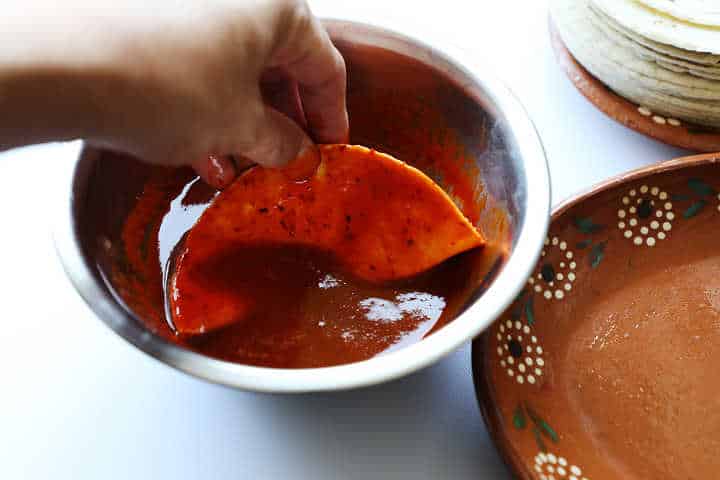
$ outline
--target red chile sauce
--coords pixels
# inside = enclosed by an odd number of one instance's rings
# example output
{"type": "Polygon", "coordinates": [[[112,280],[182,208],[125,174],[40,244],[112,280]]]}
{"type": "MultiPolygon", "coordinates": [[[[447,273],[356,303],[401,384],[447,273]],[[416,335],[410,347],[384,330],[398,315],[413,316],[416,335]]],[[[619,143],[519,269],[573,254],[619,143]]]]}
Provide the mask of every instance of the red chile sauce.
{"type": "Polygon", "coordinates": [[[485,257],[479,249],[456,256],[427,272],[408,280],[384,285],[373,285],[346,275],[329,253],[307,247],[267,245],[249,247],[229,245],[197,273],[214,288],[227,292],[238,291],[251,292],[262,308],[244,321],[200,335],[184,337],[175,333],[168,315],[157,314],[153,299],[160,293],[165,298],[164,286],[170,269],[175,247],[214,197],[216,193],[188,172],[172,172],[164,170],[149,180],[123,227],[123,241],[126,251],[126,261],[137,274],[127,278],[116,274],[114,282],[128,302],[150,329],[175,343],[210,356],[238,363],[279,368],[301,368],[329,366],[359,361],[415,343],[452,320],[481,279],[477,276],[485,257]]]}
{"type": "Polygon", "coordinates": [[[187,339],[189,346],[227,360],[266,366],[290,368],[335,365],[366,359],[418,341],[435,327],[447,323],[446,302],[468,277],[460,259],[446,263],[433,272],[400,284],[389,286],[373,286],[346,276],[328,253],[305,247],[269,245],[230,247],[204,266],[203,278],[215,288],[227,292],[242,291],[251,293],[263,307],[241,322],[187,339]]]}
{"type": "MultiPolygon", "coordinates": [[[[506,212],[487,198],[474,160],[445,122],[441,109],[463,112],[463,98],[455,98],[443,79],[428,74],[419,64],[399,63],[388,53],[387,68],[377,77],[358,62],[350,61],[348,100],[352,129],[351,143],[367,145],[411,162],[442,184],[451,186],[448,192],[469,220],[498,242],[457,256],[417,277],[394,285],[375,286],[347,277],[327,253],[305,248],[270,245],[238,249],[230,247],[206,266],[205,279],[220,289],[249,288],[265,307],[248,321],[194,337],[177,336],[162,309],[169,260],[176,245],[215,195],[188,170],[159,169],[147,183],[123,226],[121,243],[114,252],[108,280],[118,295],[151,331],[177,344],[209,356],[244,364],[282,368],[322,367],[361,361],[419,341],[453,320],[471,298],[480,294],[497,272],[509,250],[512,229],[506,212]],[[384,86],[388,77],[396,84],[403,88],[389,89],[384,86]]],[[[473,128],[471,136],[481,142],[487,138],[488,124],[483,118],[467,112],[464,124],[473,128]]]]}

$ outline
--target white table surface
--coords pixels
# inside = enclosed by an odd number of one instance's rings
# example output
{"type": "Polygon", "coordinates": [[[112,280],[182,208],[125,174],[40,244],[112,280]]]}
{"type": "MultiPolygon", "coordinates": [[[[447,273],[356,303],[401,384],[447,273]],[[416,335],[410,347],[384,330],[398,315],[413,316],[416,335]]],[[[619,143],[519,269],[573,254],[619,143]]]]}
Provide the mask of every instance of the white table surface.
{"type": "MultiPolygon", "coordinates": [[[[53,251],[46,205],[59,197],[26,182],[39,178],[38,186],[51,188],[58,168],[67,168],[75,156],[76,145],[44,145],[0,154],[0,303],[0,478],[9,480],[158,479],[413,479],[449,479],[510,478],[489,439],[476,406],[471,379],[469,344],[434,366],[402,380],[364,390],[333,394],[294,396],[269,396],[236,391],[187,377],[140,353],[97,321],[66,280],[53,251]]],[[[496,2],[449,0],[434,2],[390,0],[317,0],[310,3],[320,15],[371,21],[421,38],[430,31],[482,57],[507,82],[527,107],[543,138],[551,168],[554,203],[616,173],[683,154],[622,128],[601,114],[576,92],[555,63],[548,39],[546,3],[526,0],[496,2]]]]}

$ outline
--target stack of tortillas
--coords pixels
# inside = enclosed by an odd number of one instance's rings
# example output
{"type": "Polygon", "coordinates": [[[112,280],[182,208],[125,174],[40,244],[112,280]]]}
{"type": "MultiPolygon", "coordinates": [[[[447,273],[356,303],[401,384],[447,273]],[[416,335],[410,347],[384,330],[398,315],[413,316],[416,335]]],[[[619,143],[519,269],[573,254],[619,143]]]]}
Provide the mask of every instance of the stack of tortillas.
{"type": "Polygon", "coordinates": [[[720,128],[720,0],[552,0],[552,18],[564,44],[576,60],[597,79],[619,95],[635,104],[639,112],[660,124],[678,126],[684,122],[700,126],[720,128]]]}

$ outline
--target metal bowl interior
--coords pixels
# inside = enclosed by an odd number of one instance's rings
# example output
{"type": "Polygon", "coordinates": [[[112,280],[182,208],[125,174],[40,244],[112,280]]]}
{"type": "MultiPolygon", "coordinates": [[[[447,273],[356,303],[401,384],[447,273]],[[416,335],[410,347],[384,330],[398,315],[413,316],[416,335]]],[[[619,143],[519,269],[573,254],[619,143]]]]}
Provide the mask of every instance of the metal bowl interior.
{"type": "MultiPolygon", "coordinates": [[[[114,245],[122,245],[121,228],[150,173],[150,166],[86,146],[68,178],[69,200],[59,206],[55,236],[58,251],[70,279],[97,315],[114,331],[146,353],[175,368],[210,381],[255,391],[292,392],[335,390],[365,386],[396,378],[428,365],[479,334],[507,307],[523,286],[541,250],[549,217],[550,189],[546,160],[538,135],[518,101],[481,66],[459,52],[441,51],[399,35],[363,24],[340,21],[325,22],[348,67],[348,101],[353,142],[386,151],[428,173],[457,200],[462,210],[483,229],[491,245],[471,296],[457,318],[417,344],[361,362],[334,367],[310,369],[272,369],[224,362],[174,345],[146,328],[132,298],[123,297],[111,274],[116,258],[106,252],[114,245]]],[[[162,309],[162,297],[149,307],[162,309]]]]}

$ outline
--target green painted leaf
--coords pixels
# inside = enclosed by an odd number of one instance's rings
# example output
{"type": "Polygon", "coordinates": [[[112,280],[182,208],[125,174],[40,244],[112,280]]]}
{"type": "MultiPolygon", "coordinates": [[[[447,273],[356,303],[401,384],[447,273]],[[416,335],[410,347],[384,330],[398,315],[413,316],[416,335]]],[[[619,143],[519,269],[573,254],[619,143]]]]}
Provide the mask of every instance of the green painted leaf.
{"type": "Polygon", "coordinates": [[[513,424],[517,430],[521,430],[526,428],[527,422],[522,406],[518,405],[513,414],[513,424]]]}
{"type": "Polygon", "coordinates": [[[523,307],[522,302],[524,298],[528,293],[528,289],[523,289],[518,295],[514,301],[515,306],[511,312],[511,316],[513,320],[518,320],[522,317],[523,307]]]}
{"type": "Polygon", "coordinates": [[[576,217],[574,220],[574,225],[583,233],[588,234],[592,234],[600,231],[604,226],[596,224],[590,218],[576,217]]]}
{"type": "Polygon", "coordinates": [[[514,301],[514,303],[520,302],[528,293],[528,291],[527,289],[523,289],[517,296],[514,301]]]}
{"type": "Polygon", "coordinates": [[[535,424],[535,428],[541,430],[539,431],[549,438],[556,444],[559,440],[558,435],[551,426],[534,411],[530,407],[526,406],[527,413],[531,420],[535,424]]]}
{"type": "Polygon", "coordinates": [[[701,200],[694,203],[683,213],[684,218],[688,219],[695,216],[705,207],[707,202],[701,200]]]}
{"type": "Polygon", "coordinates": [[[540,430],[536,427],[533,428],[533,433],[537,444],[540,451],[544,453],[548,451],[547,447],[542,437],[540,430]]]}
{"type": "Polygon", "coordinates": [[[580,250],[586,249],[588,247],[592,244],[592,240],[590,239],[586,239],[576,244],[576,248],[580,250]]]}
{"type": "Polygon", "coordinates": [[[608,241],[604,241],[597,244],[592,248],[589,256],[590,264],[592,268],[597,268],[603,259],[604,258],[605,250],[608,241]]]}
{"type": "Polygon", "coordinates": [[[540,426],[542,429],[543,433],[547,436],[556,444],[559,440],[557,433],[544,421],[541,421],[540,426]]]}
{"type": "Polygon", "coordinates": [[[714,195],[715,191],[712,187],[701,180],[696,178],[692,178],[688,180],[688,185],[692,191],[696,194],[700,196],[705,196],[714,195]]]}
{"type": "Polygon", "coordinates": [[[535,322],[534,307],[534,300],[532,296],[531,296],[525,305],[525,312],[528,325],[533,326],[535,322]]]}

